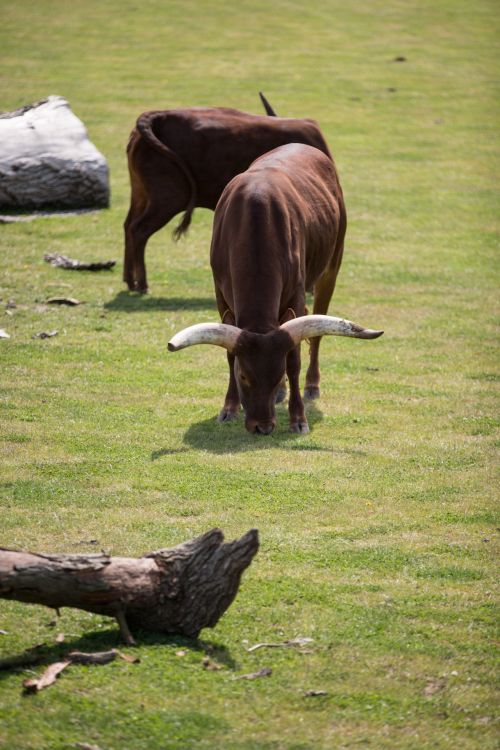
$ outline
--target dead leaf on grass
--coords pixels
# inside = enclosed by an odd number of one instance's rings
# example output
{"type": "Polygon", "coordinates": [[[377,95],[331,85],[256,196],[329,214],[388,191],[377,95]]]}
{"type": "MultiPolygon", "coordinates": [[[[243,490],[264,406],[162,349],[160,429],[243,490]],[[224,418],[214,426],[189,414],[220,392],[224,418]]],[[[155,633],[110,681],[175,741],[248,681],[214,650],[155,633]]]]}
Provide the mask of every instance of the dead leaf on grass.
{"type": "Polygon", "coordinates": [[[10,334],[7,333],[4,329],[0,329],[0,339],[10,339],[10,334]]]}
{"type": "Polygon", "coordinates": [[[217,671],[223,669],[222,665],[219,664],[207,656],[205,656],[202,661],[202,665],[205,670],[212,671],[217,671]]]}
{"type": "Polygon", "coordinates": [[[63,670],[71,664],[71,661],[67,660],[65,661],[55,662],[48,667],[39,678],[27,679],[23,681],[23,686],[26,693],[35,693],[53,684],[63,670]]]}
{"type": "Polygon", "coordinates": [[[72,270],[87,270],[91,271],[106,270],[113,268],[117,261],[106,261],[102,262],[98,261],[94,262],[84,262],[56,253],[49,253],[44,255],[44,260],[54,266],[72,270]]]}
{"type": "Polygon", "coordinates": [[[299,636],[297,638],[278,643],[266,642],[258,643],[254,645],[247,649],[246,648],[247,652],[252,652],[257,650],[261,648],[274,648],[301,647],[308,644],[315,642],[313,638],[299,636]]]}
{"type": "Polygon", "coordinates": [[[137,656],[132,656],[124,653],[116,649],[112,649],[104,652],[97,652],[89,653],[76,651],[72,651],[66,656],[74,664],[88,665],[90,664],[103,665],[111,662],[118,658],[130,663],[136,663],[140,662],[140,658],[137,656]]]}
{"type": "Polygon", "coordinates": [[[44,331],[33,335],[32,338],[35,339],[39,338],[40,339],[46,339],[58,335],[58,330],[53,330],[55,331],[46,332],[44,331]]]}
{"type": "Polygon", "coordinates": [[[423,695],[429,697],[444,689],[446,685],[446,679],[442,678],[437,679],[433,679],[429,680],[426,686],[423,690],[423,695]]]}
{"type": "Polygon", "coordinates": [[[55,639],[56,643],[63,643],[65,639],[65,637],[64,633],[58,633],[55,639]]]}
{"type": "Polygon", "coordinates": [[[101,748],[95,744],[91,744],[83,742],[76,742],[74,746],[76,748],[79,750],[101,750],[101,748]]]}
{"type": "Polygon", "coordinates": [[[273,673],[271,668],[263,668],[256,672],[235,676],[234,679],[239,680],[241,679],[252,680],[262,677],[269,676],[273,673]]]}
{"type": "Polygon", "coordinates": [[[74,664],[87,665],[91,664],[102,665],[106,664],[118,658],[130,663],[135,663],[140,661],[139,657],[130,656],[115,649],[109,651],[101,652],[89,653],[74,651],[68,653],[63,660],[53,663],[48,666],[40,677],[24,680],[23,686],[26,693],[35,693],[53,684],[61,672],[70,665],[74,664]]]}
{"type": "Polygon", "coordinates": [[[324,690],[317,690],[311,689],[313,690],[307,690],[305,693],[305,697],[311,697],[324,696],[328,695],[328,692],[324,690]]]}
{"type": "Polygon", "coordinates": [[[84,665],[93,664],[103,665],[115,660],[121,654],[115,649],[108,650],[110,651],[89,653],[76,651],[71,651],[67,656],[71,663],[84,665]]]}
{"type": "Polygon", "coordinates": [[[47,300],[47,304],[57,305],[76,306],[82,304],[80,301],[75,298],[67,297],[52,297],[47,300]]]}
{"type": "Polygon", "coordinates": [[[140,657],[132,655],[126,654],[120,651],[117,652],[117,653],[120,659],[121,659],[129,663],[140,663],[140,657]]]}

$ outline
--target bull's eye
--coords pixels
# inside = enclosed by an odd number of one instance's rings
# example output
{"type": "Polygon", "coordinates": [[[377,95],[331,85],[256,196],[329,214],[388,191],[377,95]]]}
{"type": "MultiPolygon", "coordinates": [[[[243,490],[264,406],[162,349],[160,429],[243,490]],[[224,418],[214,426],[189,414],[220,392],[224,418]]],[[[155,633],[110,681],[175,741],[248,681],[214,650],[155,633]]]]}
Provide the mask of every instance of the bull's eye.
{"type": "Polygon", "coordinates": [[[246,375],[240,372],[239,375],[239,379],[242,384],[247,386],[249,385],[249,381],[246,375]]]}

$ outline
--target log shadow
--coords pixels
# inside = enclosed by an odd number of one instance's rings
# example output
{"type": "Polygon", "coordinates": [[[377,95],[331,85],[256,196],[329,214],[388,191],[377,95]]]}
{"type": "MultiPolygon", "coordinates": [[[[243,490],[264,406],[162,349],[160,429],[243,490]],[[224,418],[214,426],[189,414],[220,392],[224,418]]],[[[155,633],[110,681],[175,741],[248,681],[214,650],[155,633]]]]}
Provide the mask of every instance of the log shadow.
{"type": "Polygon", "coordinates": [[[27,209],[17,208],[3,209],[0,215],[0,225],[21,222],[32,221],[41,218],[63,218],[69,216],[77,216],[89,213],[93,213],[108,208],[108,206],[99,206],[69,209],[52,204],[46,204],[45,206],[35,209],[27,209]]]}
{"type": "MultiPolygon", "coordinates": [[[[243,412],[240,412],[239,418],[229,423],[219,424],[215,416],[192,425],[188,429],[183,438],[183,442],[192,448],[218,454],[274,449],[281,447],[301,449],[306,449],[309,436],[289,432],[288,425],[288,411],[285,405],[280,405],[276,408],[277,418],[277,425],[274,432],[270,436],[258,435],[251,435],[245,430],[243,412]]],[[[323,414],[313,401],[306,404],[306,412],[311,432],[315,431],[314,426],[323,419],[323,414]]]]}
{"type": "Polygon", "coordinates": [[[156,297],[133,292],[121,291],[116,294],[115,298],[105,303],[104,308],[111,311],[133,312],[164,311],[197,310],[203,310],[212,309],[214,313],[214,319],[218,317],[214,297],[156,297]]]}
{"type": "Polygon", "coordinates": [[[43,643],[38,646],[10,656],[5,656],[0,659],[0,680],[7,678],[14,672],[19,672],[28,669],[45,667],[55,662],[64,660],[65,655],[72,651],[79,651],[90,653],[107,651],[114,649],[125,651],[130,655],[140,657],[140,646],[162,646],[177,650],[183,650],[199,653],[200,661],[206,654],[216,662],[232,670],[238,669],[238,665],[225,645],[215,641],[197,638],[189,638],[184,636],[155,633],[138,629],[133,631],[138,647],[132,649],[124,644],[117,629],[112,627],[108,630],[92,632],[60,643],[47,644],[43,643]]]}

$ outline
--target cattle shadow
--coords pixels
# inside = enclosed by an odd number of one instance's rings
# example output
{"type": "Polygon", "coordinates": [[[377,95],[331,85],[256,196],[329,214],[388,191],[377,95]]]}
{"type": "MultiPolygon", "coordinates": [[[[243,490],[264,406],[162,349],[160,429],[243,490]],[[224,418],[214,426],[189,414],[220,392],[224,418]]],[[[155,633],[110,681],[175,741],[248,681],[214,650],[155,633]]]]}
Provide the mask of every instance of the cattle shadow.
{"type": "Polygon", "coordinates": [[[115,298],[105,303],[104,308],[110,311],[118,311],[131,313],[136,312],[140,312],[169,311],[174,312],[182,310],[213,310],[214,314],[217,312],[214,297],[157,297],[131,292],[121,291],[116,294],[115,298]]]}
{"type": "MultiPolygon", "coordinates": [[[[183,442],[192,448],[218,454],[233,453],[260,450],[269,450],[281,447],[292,448],[307,450],[307,442],[309,436],[289,432],[288,426],[288,411],[285,405],[280,405],[276,408],[277,418],[277,426],[272,434],[268,436],[260,435],[251,435],[245,430],[243,411],[236,420],[223,424],[218,423],[215,416],[191,425],[184,435],[183,442]]],[[[311,433],[314,433],[314,426],[323,419],[323,414],[313,401],[306,404],[306,413],[311,433]]],[[[320,446],[312,445],[310,450],[329,450],[320,446]]]]}
{"type": "MultiPolygon", "coordinates": [[[[105,652],[114,649],[122,650],[127,648],[123,642],[117,629],[110,628],[109,630],[101,630],[87,633],[81,636],[68,639],[61,643],[42,643],[18,653],[3,657],[0,661],[0,680],[7,678],[14,672],[21,672],[27,669],[42,668],[52,663],[64,660],[65,655],[72,651],[79,651],[87,653],[105,652]]],[[[236,670],[240,667],[225,645],[215,641],[176,635],[170,635],[135,629],[133,634],[137,644],[137,652],[141,647],[162,646],[168,647],[173,650],[182,650],[199,653],[200,659],[207,654],[217,662],[232,670],[236,670]]],[[[135,649],[126,652],[134,656],[135,649]]]]}

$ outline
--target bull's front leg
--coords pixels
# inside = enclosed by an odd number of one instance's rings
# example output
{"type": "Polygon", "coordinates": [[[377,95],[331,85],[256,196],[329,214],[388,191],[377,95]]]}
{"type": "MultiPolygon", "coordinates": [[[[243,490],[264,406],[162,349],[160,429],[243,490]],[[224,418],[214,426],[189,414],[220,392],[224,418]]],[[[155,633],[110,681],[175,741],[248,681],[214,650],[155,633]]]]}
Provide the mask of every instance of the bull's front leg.
{"type": "Polygon", "coordinates": [[[309,428],[300,391],[299,384],[300,369],[301,365],[300,358],[300,345],[290,351],[287,356],[287,362],[286,366],[289,383],[289,405],[290,427],[291,432],[304,434],[309,432],[309,428]]]}
{"type": "Polygon", "coordinates": [[[235,356],[228,352],[227,356],[229,367],[229,384],[223,408],[219,414],[218,419],[219,423],[227,422],[236,419],[240,410],[240,399],[236,379],[234,372],[234,364],[235,356]]]}

